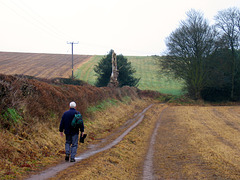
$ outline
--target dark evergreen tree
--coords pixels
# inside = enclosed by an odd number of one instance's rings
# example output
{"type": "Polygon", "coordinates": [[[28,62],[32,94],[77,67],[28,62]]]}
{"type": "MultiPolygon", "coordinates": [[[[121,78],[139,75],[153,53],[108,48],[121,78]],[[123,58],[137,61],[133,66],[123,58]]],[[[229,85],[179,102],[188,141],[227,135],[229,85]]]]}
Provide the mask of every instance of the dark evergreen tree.
{"type": "Polygon", "coordinates": [[[237,73],[238,75],[239,68],[238,70],[239,64],[237,50],[239,49],[240,45],[240,10],[237,8],[229,8],[218,12],[217,16],[215,16],[216,23],[216,27],[218,27],[223,38],[224,38],[229,49],[231,49],[231,56],[229,56],[231,61],[231,86],[232,84],[231,91],[231,99],[234,99],[235,94],[236,78],[235,80],[237,73]]]}
{"type": "MultiPolygon", "coordinates": [[[[141,78],[136,78],[134,77],[134,73],[137,71],[132,67],[131,62],[128,62],[127,58],[122,55],[117,55],[117,65],[119,72],[118,79],[119,85],[120,87],[125,86],[132,86],[136,87],[137,86],[140,79],[141,78]]],[[[110,80],[110,78],[112,70],[112,54],[113,50],[110,50],[110,52],[100,60],[100,62],[95,66],[94,71],[96,72],[97,78],[95,85],[99,87],[107,86],[110,80]]]]}
{"type": "Polygon", "coordinates": [[[231,88],[231,65],[229,62],[229,57],[231,56],[231,52],[229,49],[225,48],[220,48],[217,50],[210,56],[206,65],[207,76],[206,80],[207,82],[206,86],[202,89],[201,94],[201,95],[204,100],[211,101],[223,101],[230,100],[231,88]]]}

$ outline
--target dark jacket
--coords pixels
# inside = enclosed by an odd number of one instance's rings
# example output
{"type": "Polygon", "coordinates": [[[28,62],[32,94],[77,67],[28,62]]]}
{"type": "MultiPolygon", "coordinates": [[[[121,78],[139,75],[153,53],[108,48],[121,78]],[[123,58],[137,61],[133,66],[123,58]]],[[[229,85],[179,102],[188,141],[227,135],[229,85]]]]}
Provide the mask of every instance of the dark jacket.
{"type": "MultiPolygon", "coordinates": [[[[75,114],[79,114],[80,113],[73,108],[69,108],[71,109],[67,111],[63,114],[59,128],[59,131],[62,132],[63,132],[64,129],[64,133],[67,134],[72,135],[79,134],[79,128],[73,128],[71,125],[71,123],[73,119],[75,114]]],[[[81,132],[84,132],[84,124],[83,127],[80,128],[81,132]]]]}

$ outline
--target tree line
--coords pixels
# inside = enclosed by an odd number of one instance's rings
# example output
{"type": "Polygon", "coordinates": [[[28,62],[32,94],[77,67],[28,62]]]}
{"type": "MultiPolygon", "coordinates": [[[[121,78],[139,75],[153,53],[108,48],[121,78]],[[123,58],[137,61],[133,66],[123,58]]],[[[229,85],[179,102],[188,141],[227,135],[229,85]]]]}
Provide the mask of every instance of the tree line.
{"type": "Polygon", "coordinates": [[[181,21],[179,27],[170,34],[166,39],[167,50],[165,56],[157,57],[159,64],[159,68],[160,72],[171,76],[174,78],[184,80],[184,87],[189,96],[190,96],[194,99],[203,99],[212,101],[229,100],[240,100],[240,52],[239,48],[240,44],[240,10],[235,7],[219,11],[214,18],[215,24],[211,25],[201,12],[193,9],[186,13],[187,16],[185,20],[181,21]]]}

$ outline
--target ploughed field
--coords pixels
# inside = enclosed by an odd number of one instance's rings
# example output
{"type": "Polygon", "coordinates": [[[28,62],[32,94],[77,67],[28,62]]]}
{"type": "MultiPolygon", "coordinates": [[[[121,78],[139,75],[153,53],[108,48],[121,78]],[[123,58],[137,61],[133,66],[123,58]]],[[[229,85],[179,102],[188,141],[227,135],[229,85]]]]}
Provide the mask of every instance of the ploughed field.
{"type": "MultiPolygon", "coordinates": [[[[57,78],[55,77],[67,78],[71,76],[72,70],[72,55],[70,54],[53,54],[31,53],[24,53],[4,52],[0,52],[0,73],[9,75],[20,74],[28,75],[43,78],[57,78]]],[[[92,57],[89,55],[74,55],[74,70],[75,70],[83,63],[89,60],[92,57]]]]}

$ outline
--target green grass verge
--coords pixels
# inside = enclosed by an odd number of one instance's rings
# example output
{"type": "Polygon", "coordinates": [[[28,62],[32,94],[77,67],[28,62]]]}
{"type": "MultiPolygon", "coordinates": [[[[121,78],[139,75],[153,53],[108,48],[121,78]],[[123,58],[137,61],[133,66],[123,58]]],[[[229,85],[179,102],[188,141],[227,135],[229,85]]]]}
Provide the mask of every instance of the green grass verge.
{"type": "Polygon", "coordinates": [[[7,108],[7,110],[1,115],[0,116],[1,121],[0,126],[0,127],[3,126],[10,128],[11,127],[17,124],[21,123],[21,122],[23,118],[18,114],[17,110],[16,110],[12,108],[7,108]]]}
{"type": "MultiPolygon", "coordinates": [[[[104,100],[100,102],[93,106],[88,107],[87,112],[89,113],[93,113],[97,111],[102,111],[108,108],[109,107],[113,106],[117,106],[120,101],[120,100],[112,99],[106,99],[108,100],[104,100]]],[[[127,96],[126,96],[122,98],[121,101],[121,103],[126,104],[127,104],[131,101],[131,97],[127,96]]]]}
{"type": "Polygon", "coordinates": [[[172,80],[168,77],[163,76],[158,73],[158,67],[154,58],[155,57],[147,56],[143,56],[145,57],[139,56],[128,56],[127,58],[132,64],[132,65],[136,70],[136,77],[141,77],[141,79],[139,83],[139,89],[144,90],[153,90],[168,94],[178,95],[182,94],[181,92],[182,84],[176,80],[172,80]]]}
{"type": "Polygon", "coordinates": [[[92,113],[97,111],[101,111],[104,110],[110,106],[115,106],[118,102],[118,100],[114,99],[107,99],[109,100],[104,100],[100,102],[96,105],[94,106],[90,106],[87,110],[88,113],[92,113]]]}
{"type": "Polygon", "coordinates": [[[97,56],[93,56],[90,60],[85,63],[78,69],[76,71],[74,74],[75,77],[88,83],[92,85],[94,85],[95,82],[97,77],[95,76],[94,67],[99,62],[103,56],[101,56],[95,55],[97,56]]]}
{"type": "MultiPolygon", "coordinates": [[[[138,88],[142,90],[152,90],[157,91],[163,93],[175,95],[181,95],[182,93],[181,89],[182,87],[182,83],[159,74],[158,72],[158,68],[156,63],[154,57],[148,56],[126,56],[128,60],[136,70],[135,76],[138,78],[141,77],[138,88]]],[[[103,56],[93,56],[89,61],[84,64],[75,72],[75,76],[78,78],[87,82],[90,84],[94,85],[96,78],[95,73],[93,69],[96,64],[100,61],[103,56]]]]}

